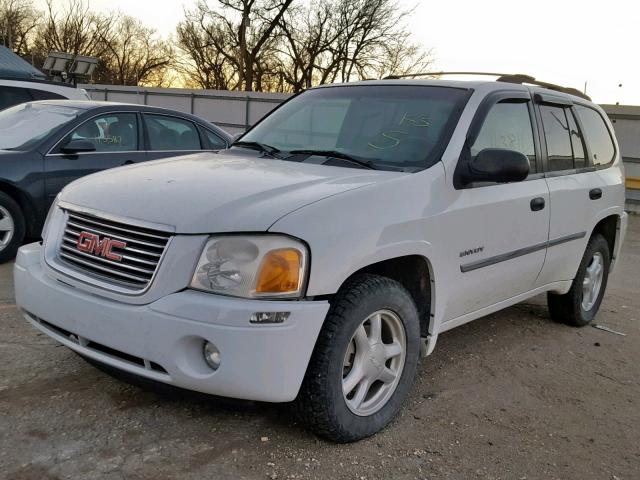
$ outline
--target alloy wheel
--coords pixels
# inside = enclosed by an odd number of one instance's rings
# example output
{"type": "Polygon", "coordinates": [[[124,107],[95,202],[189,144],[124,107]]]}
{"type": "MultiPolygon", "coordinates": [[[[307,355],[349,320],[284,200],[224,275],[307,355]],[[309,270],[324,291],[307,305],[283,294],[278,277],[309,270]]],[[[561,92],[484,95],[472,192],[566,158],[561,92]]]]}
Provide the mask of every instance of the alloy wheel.
{"type": "Polygon", "coordinates": [[[582,309],[585,311],[589,311],[592,309],[598,298],[604,277],[604,260],[603,255],[599,252],[595,252],[586,270],[583,282],[582,309]]]}
{"type": "Polygon", "coordinates": [[[405,362],[407,345],[404,325],[398,315],[387,309],[377,311],[366,318],[358,327],[352,337],[344,357],[342,385],[345,402],[352,413],[361,416],[369,416],[382,409],[393,395],[400,380],[405,362]]]}
{"type": "Polygon", "coordinates": [[[9,244],[13,238],[15,230],[15,224],[13,218],[8,210],[4,207],[0,205],[0,251],[4,250],[9,244]]]}

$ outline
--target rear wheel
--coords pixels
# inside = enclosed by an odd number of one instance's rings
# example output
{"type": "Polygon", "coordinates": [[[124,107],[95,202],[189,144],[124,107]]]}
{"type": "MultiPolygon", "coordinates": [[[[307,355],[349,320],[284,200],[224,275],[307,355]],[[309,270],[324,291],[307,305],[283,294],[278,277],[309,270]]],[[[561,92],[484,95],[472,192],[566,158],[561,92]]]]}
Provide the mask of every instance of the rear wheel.
{"type": "Polygon", "coordinates": [[[563,295],[548,293],[548,303],[550,314],[553,320],[575,326],[584,326],[590,323],[597,313],[603,298],[607,283],[611,259],[609,245],[605,238],[599,234],[594,234],[588,244],[576,276],[568,293],[563,295]]]}
{"type": "Polygon", "coordinates": [[[353,279],[336,295],[319,338],[295,405],[300,417],[316,434],[335,442],[350,442],[372,435],[386,426],[397,414],[413,383],[419,355],[420,330],[417,309],[410,294],[401,284],[388,278],[371,275],[362,275],[353,279]]]}
{"type": "Polygon", "coordinates": [[[0,191],[0,264],[14,258],[18,249],[24,240],[25,232],[25,221],[21,210],[18,204],[9,196],[0,191]]]}

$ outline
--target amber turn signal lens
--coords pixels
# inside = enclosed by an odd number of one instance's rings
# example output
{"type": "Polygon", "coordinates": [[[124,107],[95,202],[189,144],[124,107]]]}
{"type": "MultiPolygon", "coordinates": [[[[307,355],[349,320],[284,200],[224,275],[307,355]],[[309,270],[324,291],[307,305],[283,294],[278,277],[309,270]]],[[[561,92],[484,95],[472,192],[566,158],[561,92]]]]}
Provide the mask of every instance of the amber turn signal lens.
{"type": "Polygon", "coordinates": [[[273,250],[266,254],[262,261],[257,277],[256,286],[256,293],[268,294],[269,293],[278,293],[297,292],[300,286],[300,276],[302,256],[301,252],[295,249],[288,248],[273,250]]]}

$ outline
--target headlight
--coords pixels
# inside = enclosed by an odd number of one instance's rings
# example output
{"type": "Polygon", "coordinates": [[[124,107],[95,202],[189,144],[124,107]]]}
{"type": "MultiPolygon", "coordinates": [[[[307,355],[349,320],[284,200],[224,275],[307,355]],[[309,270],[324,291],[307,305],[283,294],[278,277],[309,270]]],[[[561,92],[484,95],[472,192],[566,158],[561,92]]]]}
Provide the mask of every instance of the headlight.
{"type": "Polygon", "coordinates": [[[51,218],[57,207],[58,202],[60,195],[59,193],[54,200],[48,212],[43,225],[41,237],[43,240],[46,239],[48,229],[51,218]]]}
{"type": "Polygon", "coordinates": [[[208,240],[198,262],[191,284],[192,288],[226,295],[250,298],[279,298],[300,297],[303,292],[308,259],[307,248],[300,242],[286,236],[264,234],[266,235],[230,235],[213,237],[208,240]]]}

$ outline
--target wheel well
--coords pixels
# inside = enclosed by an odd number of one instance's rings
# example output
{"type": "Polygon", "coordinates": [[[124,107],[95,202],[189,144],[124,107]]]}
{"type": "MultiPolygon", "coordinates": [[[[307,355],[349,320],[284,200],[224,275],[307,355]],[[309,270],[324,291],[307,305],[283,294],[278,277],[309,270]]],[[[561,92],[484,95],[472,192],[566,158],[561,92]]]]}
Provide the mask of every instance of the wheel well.
{"type": "Polygon", "coordinates": [[[617,230],[618,226],[619,216],[613,215],[603,219],[598,222],[593,231],[592,236],[597,233],[602,234],[607,241],[609,246],[611,260],[613,260],[615,250],[615,246],[617,230]]]}
{"type": "Polygon", "coordinates": [[[427,258],[417,255],[410,255],[387,260],[366,266],[353,274],[366,273],[374,274],[390,278],[402,284],[410,293],[417,307],[420,321],[421,331],[421,336],[426,337],[429,333],[429,324],[431,316],[433,303],[432,298],[433,289],[432,282],[433,278],[427,258]]]}
{"type": "Polygon", "coordinates": [[[11,197],[19,206],[24,216],[26,228],[26,236],[36,236],[39,232],[37,231],[38,225],[36,211],[32,203],[29,199],[26,194],[14,186],[8,183],[0,181],[0,191],[11,197]]]}

